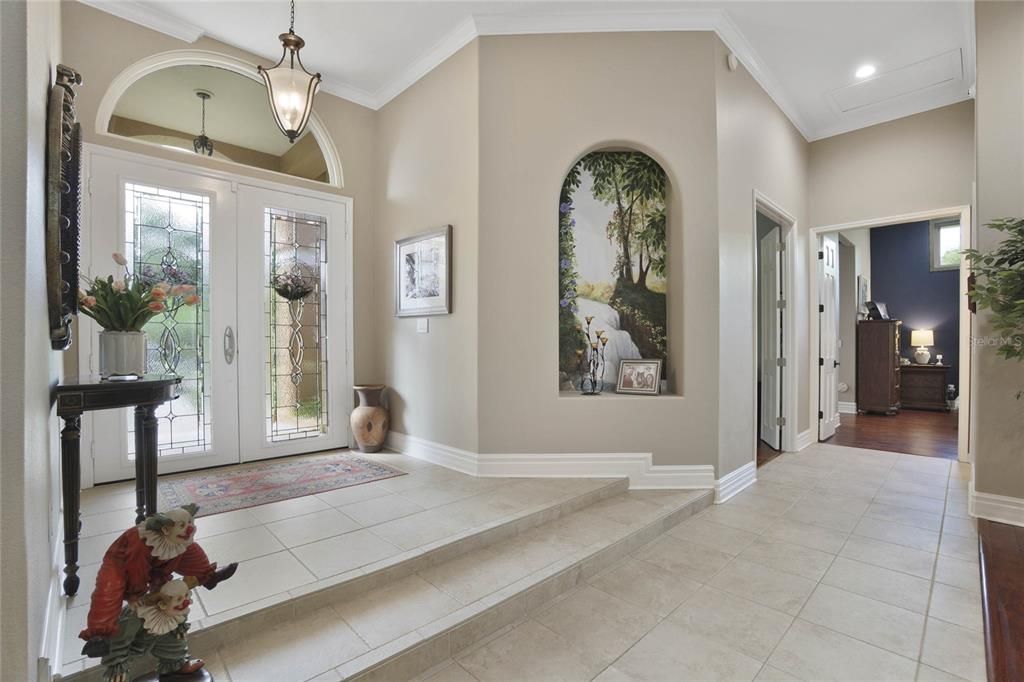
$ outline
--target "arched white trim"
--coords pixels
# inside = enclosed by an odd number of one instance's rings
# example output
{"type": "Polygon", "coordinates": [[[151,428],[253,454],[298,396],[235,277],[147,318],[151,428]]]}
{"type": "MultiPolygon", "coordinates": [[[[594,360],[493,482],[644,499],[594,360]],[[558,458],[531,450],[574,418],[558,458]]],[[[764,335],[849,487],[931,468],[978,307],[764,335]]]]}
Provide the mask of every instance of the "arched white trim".
{"type": "MultiPolygon", "coordinates": [[[[108,135],[108,126],[118,101],[130,86],[145,76],[164,69],[177,66],[209,66],[223,69],[242,75],[262,84],[262,80],[257,71],[257,65],[238,58],[206,50],[183,49],[168,51],[147,57],[131,65],[114,78],[100,102],[96,119],[96,134],[108,135]]],[[[314,110],[311,115],[308,124],[309,131],[317,142],[325,159],[330,186],[344,187],[343,172],[339,154],[322,121],[314,110]]]]}

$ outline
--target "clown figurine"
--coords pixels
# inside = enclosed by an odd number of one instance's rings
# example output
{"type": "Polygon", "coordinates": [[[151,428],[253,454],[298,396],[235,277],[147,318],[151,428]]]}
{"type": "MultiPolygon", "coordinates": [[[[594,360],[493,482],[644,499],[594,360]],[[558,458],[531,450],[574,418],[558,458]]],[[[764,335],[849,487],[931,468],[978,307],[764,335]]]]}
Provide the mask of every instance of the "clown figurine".
{"type": "Polygon", "coordinates": [[[170,511],[149,516],[141,523],[125,531],[110,547],[104,555],[92,596],[86,628],[78,635],[87,642],[82,651],[86,656],[101,657],[105,668],[104,679],[110,682],[128,682],[132,658],[150,652],[158,661],[157,673],[161,681],[195,681],[212,679],[203,668],[203,660],[189,657],[186,636],[190,588],[200,586],[211,589],[234,574],[238,564],[233,563],[221,569],[209,561],[204,551],[194,541],[196,505],[190,504],[170,511]],[[171,579],[173,574],[183,576],[184,580],[171,579]]]}

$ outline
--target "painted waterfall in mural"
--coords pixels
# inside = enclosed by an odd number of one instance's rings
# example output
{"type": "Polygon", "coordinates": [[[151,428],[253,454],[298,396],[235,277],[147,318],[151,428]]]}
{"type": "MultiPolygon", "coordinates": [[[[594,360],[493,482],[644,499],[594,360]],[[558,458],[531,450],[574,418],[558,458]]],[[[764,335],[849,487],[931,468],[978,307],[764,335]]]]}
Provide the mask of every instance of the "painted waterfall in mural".
{"type": "Polygon", "coordinates": [[[597,151],[586,155],[570,170],[562,185],[559,207],[559,385],[564,390],[579,389],[580,369],[593,349],[585,334],[589,324],[593,339],[603,331],[605,362],[603,377],[605,387],[614,387],[620,359],[664,359],[666,355],[667,280],[666,261],[666,173],[653,158],[636,151],[597,151]]]}

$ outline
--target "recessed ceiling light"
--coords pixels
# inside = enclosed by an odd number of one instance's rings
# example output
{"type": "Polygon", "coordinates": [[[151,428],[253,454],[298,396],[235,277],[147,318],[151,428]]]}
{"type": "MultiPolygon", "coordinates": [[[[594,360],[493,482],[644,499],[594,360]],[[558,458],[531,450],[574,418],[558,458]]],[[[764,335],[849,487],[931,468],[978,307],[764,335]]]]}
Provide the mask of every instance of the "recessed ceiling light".
{"type": "Polygon", "coordinates": [[[870,64],[866,64],[858,68],[855,73],[856,77],[861,79],[871,77],[876,71],[876,67],[870,64]]]}

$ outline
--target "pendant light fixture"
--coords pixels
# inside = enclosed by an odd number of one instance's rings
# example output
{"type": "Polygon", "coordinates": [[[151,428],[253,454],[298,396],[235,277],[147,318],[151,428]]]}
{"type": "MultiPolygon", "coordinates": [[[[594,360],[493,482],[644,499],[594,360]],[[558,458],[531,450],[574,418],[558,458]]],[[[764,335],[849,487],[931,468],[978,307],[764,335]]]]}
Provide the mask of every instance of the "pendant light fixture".
{"type": "Polygon", "coordinates": [[[201,133],[193,139],[193,143],[194,151],[198,154],[212,156],[214,148],[213,141],[205,134],[205,110],[206,102],[214,96],[209,91],[203,90],[196,90],[195,95],[201,100],[202,112],[201,133]]]}
{"type": "Polygon", "coordinates": [[[321,83],[321,77],[319,73],[312,74],[305,69],[299,56],[299,51],[305,44],[304,40],[294,33],[295,2],[292,0],[289,32],[278,35],[283,47],[282,56],[278,63],[268,69],[258,65],[258,70],[266,84],[272,112],[278,126],[292,144],[302,134],[311,114],[314,96],[321,83]]]}

